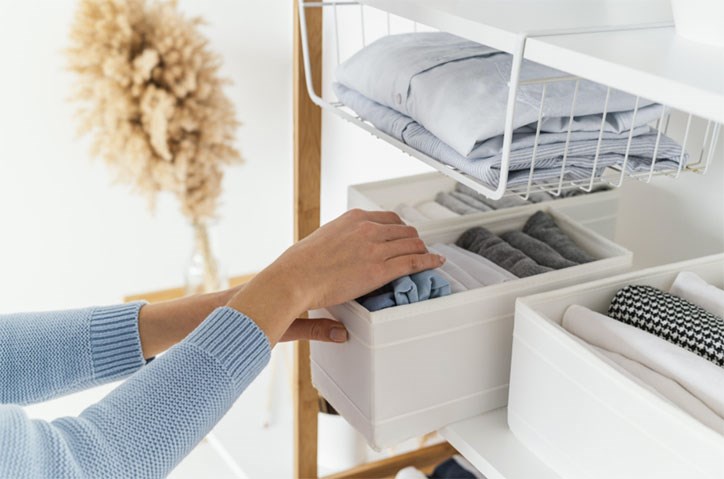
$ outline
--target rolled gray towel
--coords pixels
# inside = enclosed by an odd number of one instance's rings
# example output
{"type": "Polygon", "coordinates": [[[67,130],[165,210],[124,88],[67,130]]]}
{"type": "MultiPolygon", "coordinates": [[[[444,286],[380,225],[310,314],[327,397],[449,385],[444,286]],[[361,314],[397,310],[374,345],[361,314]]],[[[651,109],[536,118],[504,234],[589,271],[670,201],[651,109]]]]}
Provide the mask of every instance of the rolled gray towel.
{"type": "Polygon", "coordinates": [[[528,256],[488,230],[482,227],[474,227],[463,233],[457,240],[456,245],[485,257],[520,278],[531,276],[551,271],[552,269],[538,264],[528,256]]]}
{"type": "Polygon", "coordinates": [[[547,213],[542,211],[538,211],[528,219],[522,231],[547,244],[557,251],[560,255],[569,260],[580,264],[595,261],[596,259],[582,249],[567,235],[560,229],[553,218],[547,213]]]}
{"type": "Polygon", "coordinates": [[[461,183],[456,183],[455,191],[464,195],[471,197],[493,209],[502,209],[530,204],[531,203],[517,196],[507,196],[497,200],[492,200],[479,193],[473,189],[461,183]]]}
{"type": "Polygon", "coordinates": [[[557,198],[544,191],[538,191],[536,192],[531,192],[528,199],[532,203],[540,203],[554,200],[557,198]]]}
{"type": "Polygon", "coordinates": [[[435,201],[445,207],[458,214],[463,215],[475,214],[480,213],[480,210],[472,207],[454,197],[450,194],[445,192],[439,192],[436,196],[435,201]]]}
{"type": "Polygon", "coordinates": [[[598,192],[607,191],[611,189],[608,185],[598,185],[594,186],[590,192],[587,192],[579,188],[575,188],[564,190],[562,191],[560,196],[563,198],[573,197],[576,196],[589,194],[598,192]]]}
{"type": "Polygon", "coordinates": [[[502,239],[521,251],[541,265],[556,269],[562,269],[578,265],[578,263],[568,260],[547,244],[520,231],[510,231],[501,235],[502,239]]]}
{"type": "Polygon", "coordinates": [[[494,211],[494,209],[489,206],[483,202],[471,196],[461,193],[457,191],[451,191],[450,195],[464,203],[482,212],[494,211]]]}

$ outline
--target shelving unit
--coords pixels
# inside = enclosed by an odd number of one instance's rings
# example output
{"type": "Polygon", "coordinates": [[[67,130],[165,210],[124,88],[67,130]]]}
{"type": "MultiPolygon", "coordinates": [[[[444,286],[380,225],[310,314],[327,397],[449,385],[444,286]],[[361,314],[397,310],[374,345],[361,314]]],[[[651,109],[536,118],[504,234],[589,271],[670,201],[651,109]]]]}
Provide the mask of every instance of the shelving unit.
{"type": "MultiPolygon", "coordinates": [[[[308,8],[301,8],[295,0],[295,223],[298,240],[319,225],[319,176],[321,128],[318,106],[325,108],[449,176],[493,198],[506,194],[505,186],[494,190],[379,131],[336,103],[324,100],[316,93],[321,91],[321,56],[322,7],[373,8],[511,53],[515,58],[510,87],[515,92],[519,84],[514,70],[525,60],[530,60],[661,103],[707,122],[707,134],[703,141],[701,161],[693,160],[695,172],[705,172],[713,156],[724,118],[724,49],[693,44],[676,36],[673,27],[669,0],[574,0],[543,2],[530,0],[520,9],[520,2],[484,0],[363,0],[359,2],[330,0],[304,3],[308,8]]],[[[517,440],[507,426],[504,408],[447,426],[439,433],[490,479],[545,479],[559,477],[517,440]]],[[[316,430],[317,396],[310,379],[308,344],[300,344],[296,350],[295,459],[295,477],[316,477],[316,430]]],[[[386,461],[385,469],[366,465],[363,477],[382,477],[396,466],[403,468],[414,454],[386,461]]],[[[335,478],[362,477],[352,472],[336,474],[335,478]]],[[[430,449],[423,449],[418,455],[430,454],[430,449]]],[[[506,138],[512,131],[506,127],[506,138]]],[[[501,175],[502,184],[508,177],[501,175]]]]}
{"type": "Polygon", "coordinates": [[[610,2],[603,0],[556,0],[551,2],[527,1],[521,6],[521,2],[484,0],[360,0],[362,4],[483,44],[510,53],[515,53],[520,43],[521,35],[542,35],[551,32],[572,32],[640,27],[666,24],[671,25],[671,9],[669,0],[637,0],[610,2]]]}
{"type": "Polygon", "coordinates": [[[485,414],[447,426],[440,431],[441,436],[445,439],[481,472],[489,479],[559,479],[559,476],[549,469],[544,463],[517,440],[507,425],[507,408],[500,408],[485,414]]]}
{"type": "Polygon", "coordinates": [[[697,44],[677,36],[672,26],[568,35],[557,35],[528,38],[525,53],[526,58],[622,90],[719,123],[724,123],[724,48],[697,44]]]}

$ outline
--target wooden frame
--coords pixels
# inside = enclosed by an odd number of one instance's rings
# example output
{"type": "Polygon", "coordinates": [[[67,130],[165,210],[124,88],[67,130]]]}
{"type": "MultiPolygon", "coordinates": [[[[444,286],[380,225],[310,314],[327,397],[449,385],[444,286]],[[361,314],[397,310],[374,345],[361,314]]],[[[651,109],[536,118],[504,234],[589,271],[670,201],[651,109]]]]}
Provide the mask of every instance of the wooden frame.
{"type": "MultiPolygon", "coordinates": [[[[305,76],[300,31],[298,0],[293,0],[294,41],[293,62],[293,126],[294,144],[293,148],[294,168],[294,240],[299,241],[314,231],[320,226],[321,152],[322,118],[320,109],[313,104],[306,92],[305,76]]],[[[310,350],[308,340],[295,343],[294,356],[293,400],[294,404],[294,473],[297,478],[318,478],[317,461],[318,394],[311,383],[310,350]]],[[[315,88],[320,88],[322,57],[322,15],[321,8],[307,15],[307,24],[309,31],[309,44],[313,77],[316,81],[315,88]]]]}

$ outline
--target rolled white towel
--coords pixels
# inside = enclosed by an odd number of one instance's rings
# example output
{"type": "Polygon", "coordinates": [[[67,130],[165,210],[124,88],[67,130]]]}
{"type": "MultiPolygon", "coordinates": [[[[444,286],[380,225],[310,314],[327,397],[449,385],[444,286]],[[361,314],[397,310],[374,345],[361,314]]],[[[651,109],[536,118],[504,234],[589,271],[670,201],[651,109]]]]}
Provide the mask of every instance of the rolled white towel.
{"type": "Polygon", "coordinates": [[[438,251],[449,260],[451,260],[481,283],[486,286],[500,283],[511,280],[518,279],[515,275],[497,265],[485,257],[459,247],[453,244],[437,244],[435,246],[438,251]]]}
{"type": "Polygon", "coordinates": [[[592,346],[598,352],[612,361],[621,369],[629,373],[636,382],[647,388],[651,389],[659,395],[689,414],[702,423],[724,436],[724,418],[718,415],[699,399],[684,388],[677,382],[637,362],[616,353],[592,346]]]}
{"type": "Polygon", "coordinates": [[[428,479],[426,475],[422,472],[414,467],[409,466],[402,469],[396,474],[395,479],[428,479]]]}
{"type": "Polygon", "coordinates": [[[460,217],[461,215],[434,201],[428,201],[430,202],[419,203],[416,207],[419,212],[433,220],[453,218],[460,217]]]}
{"type": "Polygon", "coordinates": [[[452,294],[467,291],[468,289],[454,277],[451,274],[440,268],[438,268],[436,272],[446,279],[450,285],[452,294]]]}
{"type": "Polygon", "coordinates": [[[428,250],[433,253],[445,256],[447,261],[438,269],[447,274],[453,278],[467,290],[476,289],[481,287],[484,285],[457,264],[455,262],[454,258],[450,258],[446,256],[443,250],[438,248],[439,245],[428,246],[428,250]]]}
{"type": "Polygon", "coordinates": [[[678,383],[705,404],[720,417],[724,417],[724,369],[709,361],[693,353],[654,335],[578,305],[573,305],[568,308],[563,318],[562,326],[568,331],[592,345],[621,355],[628,359],[635,361],[678,383]]]}
{"type": "Polygon", "coordinates": [[[682,298],[704,309],[710,313],[720,317],[724,317],[724,290],[721,289],[707,282],[696,273],[683,271],[678,274],[669,292],[674,295],[682,298]]]}
{"type": "Polygon", "coordinates": [[[431,220],[419,211],[419,210],[407,204],[403,203],[394,208],[394,212],[398,214],[408,225],[422,224],[427,222],[431,220]]]}

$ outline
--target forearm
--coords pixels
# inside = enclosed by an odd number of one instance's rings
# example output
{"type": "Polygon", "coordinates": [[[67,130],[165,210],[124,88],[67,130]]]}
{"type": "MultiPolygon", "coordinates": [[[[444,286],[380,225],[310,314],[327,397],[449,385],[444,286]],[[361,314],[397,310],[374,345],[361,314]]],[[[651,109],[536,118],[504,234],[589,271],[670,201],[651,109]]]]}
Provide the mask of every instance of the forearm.
{"type": "Polygon", "coordinates": [[[138,313],[141,303],[131,303],[123,305],[48,312],[12,314],[0,316],[0,403],[26,404],[45,400],[125,377],[145,364],[141,351],[138,332],[138,313]]]}
{"type": "Polygon", "coordinates": [[[179,299],[145,305],[141,310],[138,318],[140,340],[144,357],[147,359],[155,356],[183,340],[207,317],[218,307],[224,306],[242,287],[238,287],[233,289],[212,293],[191,296],[179,299]]]}
{"type": "Polygon", "coordinates": [[[64,418],[48,423],[30,420],[16,407],[0,407],[0,477],[36,476],[47,477],[63,476],[82,477],[164,477],[212,428],[269,360],[270,348],[264,333],[248,318],[228,307],[217,310],[182,342],[132,376],[101,401],[85,410],[79,418],[64,418]]]}

